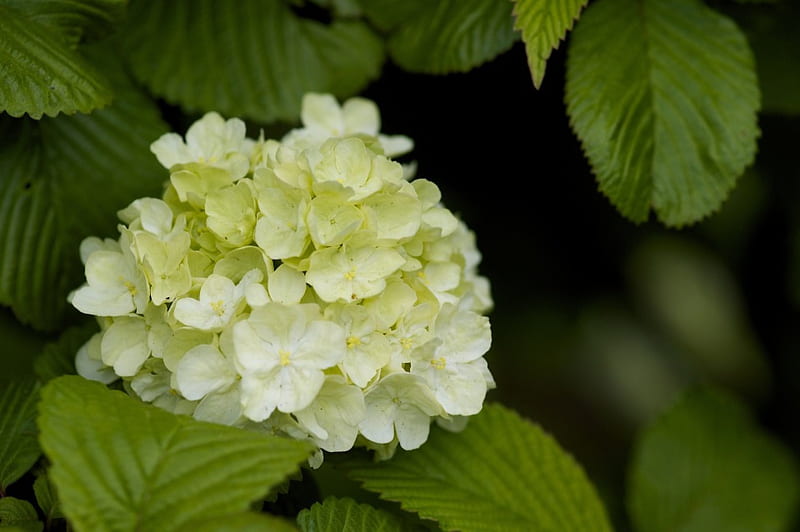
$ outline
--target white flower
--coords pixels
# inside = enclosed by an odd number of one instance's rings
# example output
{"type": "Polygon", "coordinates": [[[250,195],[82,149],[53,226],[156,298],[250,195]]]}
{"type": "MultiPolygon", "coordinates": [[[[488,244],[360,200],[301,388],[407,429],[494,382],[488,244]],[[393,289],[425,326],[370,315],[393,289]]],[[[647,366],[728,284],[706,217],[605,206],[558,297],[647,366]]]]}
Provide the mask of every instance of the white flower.
{"type": "Polygon", "coordinates": [[[80,374],[107,384],[122,376],[122,387],[130,394],[169,411],[207,421],[313,442],[318,450],[308,462],[315,468],[323,461],[323,452],[341,452],[362,444],[384,460],[398,448],[415,449],[426,441],[432,419],[453,428],[481,409],[486,392],[495,385],[483,355],[491,342],[488,320],[480,314],[492,307],[488,281],[476,272],[480,258],[473,233],[442,204],[439,189],[389,157],[412,149],[409,138],[381,136],[378,108],[370,101],[355,97],[340,106],[331,95],[308,94],[303,100],[303,126],[280,139],[246,139],[244,122],[209,113],[189,128],[185,138],[167,133],[150,146],[160,162],[170,170],[163,198],[139,198],[120,211],[119,240],[87,238],[80,247],[87,283],[69,295],[75,308],[99,317],[102,330],[79,350],[75,363],[80,374]]]}
{"type": "Polygon", "coordinates": [[[261,281],[263,274],[258,270],[252,270],[236,285],[227,277],[215,274],[210,275],[203,284],[200,292],[199,299],[189,298],[183,298],[177,301],[175,307],[175,317],[184,324],[205,331],[219,330],[229,323],[233,316],[243,309],[245,291],[248,285],[261,281]]]}
{"type": "Polygon", "coordinates": [[[406,450],[416,449],[426,441],[429,433],[431,417],[442,414],[442,409],[421,377],[405,373],[394,373],[385,377],[365,395],[366,407],[365,419],[359,425],[360,433],[375,443],[390,443],[396,435],[401,447],[406,450]]]}
{"type": "Polygon", "coordinates": [[[332,367],[341,361],[344,355],[344,331],[335,323],[322,320],[316,307],[312,305],[297,305],[289,306],[276,303],[268,303],[253,310],[249,318],[236,324],[233,331],[233,338],[237,360],[242,376],[242,399],[245,415],[255,421],[261,421],[269,417],[273,410],[290,413],[307,407],[318,393],[324,381],[323,370],[332,367]]]}
{"type": "Polygon", "coordinates": [[[330,375],[326,379],[320,391],[312,403],[304,409],[296,412],[295,416],[303,427],[312,435],[314,440],[322,449],[332,452],[346,451],[352,448],[358,434],[358,425],[364,418],[366,410],[363,392],[359,387],[347,384],[342,376],[330,375]]]}
{"type": "Polygon", "coordinates": [[[225,121],[218,113],[210,112],[190,127],[186,134],[186,142],[178,135],[174,133],[165,134],[151,145],[151,150],[165,168],[170,169],[177,164],[197,162],[227,169],[235,180],[243,177],[249,169],[249,159],[243,152],[248,152],[251,144],[245,137],[246,129],[244,122],[236,118],[225,121]]]}
{"type": "Polygon", "coordinates": [[[486,363],[482,356],[489,348],[491,341],[491,334],[487,318],[466,310],[462,310],[450,304],[444,306],[438,315],[433,339],[412,353],[412,373],[422,376],[431,388],[437,400],[449,415],[475,415],[481,410],[488,385],[485,375],[486,363]]]}
{"type": "Polygon", "coordinates": [[[145,276],[139,268],[131,251],[129,241],[123,232],[120,242],[120,251],[113,251],[105,249],[99,249],[91,253],[86,260],[85,271],[87,284],[71,293],[69,299],[73,306],[83,313],[99,316],[122,316],[132,312],[142,313],[146,307],[149,299],[149,289],[145,276]]]}

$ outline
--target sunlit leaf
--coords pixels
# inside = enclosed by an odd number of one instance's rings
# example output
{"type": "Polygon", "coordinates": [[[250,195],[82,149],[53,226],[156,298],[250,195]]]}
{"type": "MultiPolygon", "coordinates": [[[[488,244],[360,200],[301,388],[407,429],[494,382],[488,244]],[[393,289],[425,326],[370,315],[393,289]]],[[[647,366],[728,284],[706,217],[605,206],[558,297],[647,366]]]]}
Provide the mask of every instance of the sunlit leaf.
{"type": "Polygon", "coordinates": [[[515,4],[514,13],[516,19],[515,29],[522,31],[522,38],[525,43],[529,66],[535,86],[539,88],[543,80],[547,60],[554,49],[558,47],[560,42],[572,27],[588,0],[567,0],[559,2],[553,2],[546,0],[514,0],[515,4]]]}
{"type": "Polygon", "coordinates": [[[276,437],[225,426],[199,422],[184,416],[177,416],[77,376],[56,378],[43,388],[39,422],[42,448],[52,463],[51,478],[58,490],[63,510],[69,521],[78,531],[129,530],[177,530],[191,522],[247,511],[251,502],[265,496],[271,487],[296,470],[311,453],[310,445],[305,442],[276,437]]]}
{"type": "Polygon", "coordinates": [[[591,484],[578,464],[548,435],[537,426],[520,418],[516,413],[498,405],[490,405],[470,421],[463,433],[453,433],[434,428],[428,441],[420,449],[410,452],[401,452],[389,461],[355,468],[352,477],[362,482],[365,488],[379,493],[382,498],[399,502],[404,509],[416,512],[422,517],[435,520],[446,530],[478,531],[536,530],[541,531],[611,531],[604,509],[591,484]]]}
{"type": "Polygon", "coordinates": [[[696,0],[605,0],[589,6],[571,36],[567,68],[566,101],[571,122],[592,165],[601,189],[624,216],[638,222],[647,220],[651,208],[666,225],[679,226],[695,222],[718,209],[747,165],[753,161],[756,148],[759,95],[752,55],[745,38],[733,22],[696,0]]]}

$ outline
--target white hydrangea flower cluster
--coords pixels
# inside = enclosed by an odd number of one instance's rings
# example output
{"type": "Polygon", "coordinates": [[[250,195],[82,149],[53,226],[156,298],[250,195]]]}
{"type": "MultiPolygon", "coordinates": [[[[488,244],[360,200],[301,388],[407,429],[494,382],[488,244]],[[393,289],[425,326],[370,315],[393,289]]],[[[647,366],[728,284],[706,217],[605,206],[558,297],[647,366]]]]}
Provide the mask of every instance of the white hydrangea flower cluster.
{"type": "Polygon", "coordinates": [[[408,180],[407,170],[389,157],[410,151],[412,144],[407,137],[379,135],[379,111],[371,101],[354,97],[340,106],[330,95],[308,94],[302,104],[302,128],[291,131],[282,141],[246,139],[244,122],[209,113],[190,127],[184,139],[172,132],[161,137],[150,148],[171,176],[162,199],[140,198],[120,212],[119,240],[88,238],[80,246],[87,282],[70,295],[71,303],[82,313],[98,316],[102,329],[76,355],[79,374],[108,384],[121,377],[128,392],[168,410],[212,422],[248,427],[313,440],[324,451],[344,451],[361,444],[391,455],[398,443],[404,449],[416,449],[427,439],[432,418],[454,427],[462,417],[478,413],[493,380],[483,357],[491,343],[489,320],[483,315],[491,306],[488,283],[476,270],[480,258],[471,231],[440,203],[440,191],[425,179],[408,180]]]}

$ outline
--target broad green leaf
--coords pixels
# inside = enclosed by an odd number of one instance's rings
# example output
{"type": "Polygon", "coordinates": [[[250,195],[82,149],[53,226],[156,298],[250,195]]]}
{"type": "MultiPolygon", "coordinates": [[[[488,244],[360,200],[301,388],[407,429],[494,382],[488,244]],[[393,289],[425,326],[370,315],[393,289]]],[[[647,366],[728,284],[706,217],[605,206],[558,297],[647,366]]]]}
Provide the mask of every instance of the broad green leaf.
{"type": "Polygon", "coordinates": [[[107,33],[111,26],[119,20],[123,14],[127,0],[0,0],[0,4],[11,7],[34,23],[38,23],[58,31],[64,40],[74,46],[85,36],[90,37],[96,37],[107,33]]]}
{"type": "Polygon", "coordinates": [[[314,504],[310,509],[306,509],[298,514],[297,521],[302,532],[383,532],[408,531],[412,529],[399,518],[385,511],[377,509],[366,504],[360,504],[349,498],[342,498],[328,497],[323,502],[314,504]]]}
{"type": "Polygon", "coordinates": [[[385,499],[399,502],[403,508],[439,522],[444,529],[467,531],[496,531],[519,530],[593,532],[611,530],[605,511],[593,488],[582,469],[549,435],[514,412],[499,405],[487,405],[481,413],[472,419],[462,433],[452,433],[434,428],[427,443],[414,452],[400,452],[391,460],[368,467],[356,467],[351,474],[369,490],[377,492],[385,499]]]}
{"type": "Polygon", "coordinates": [[[642,433],[635,447],[628,484],[629,508],[637,532],[704,532],[709,531],[744,532],[750,531],[775,532],[786,530],[797,507],[799,491],[797,466],[788,449],[762,431],[744,407],[729,395],[713,390],[695,390],[684,397],[642,433]]]}
{"type": "Polygon", "coordinates": [[[7,487],[12,484],[31,468],[39,457],[40,453],[35,422],[36,416],[36,406],[38,398],[38,386],[32,381],[14,380],[16,381],[0,380],[0,493],[4,493],[7,487]]]}
{"type": "Polygon", "coordinates": [[[15,118],[25,114],[38,119],[44,114],[54,116],[60,113],[71,114],[78,112],[86,113],[109,104],[111,97],[111,89],[108,80],[79,55],[67,47],[66,41],[48,27],[27,19],[14,9],[0,4],[0,79],[4,80],[0,86],[0,112],[4,111],[15,118]]]}
{"type": "Polygon", "coordinates": [[[34,370],[37,377],[41,382],[46,382],[59,376],[76,373],[74,361],[78,350],[99,329],[94,321],[88,321],[82,325],[69,328],[55,341],[45,345],[41,353],[34,362],[34,370]]]}
{"type": "Polygon", "coordinates": [[[522,39],[525,43],[529,66],[535,87],[540,89],[544,76],[546,63],[552,51],[558,47],[561,40],[565,38],[566,34],[572,27],[588,0],[563,0],[559,2],[553,2],[546,0],[515,0],[514,16],[516,20],[514,28],[522,32],[522,39]]]}
{"type": "Polygon", "coordinates": [[[37,503],[45,516],[48,523],[53,519],[64,517],[61,511],[60,504],[54,486],[51,481],[49,476],[46,472],[39,475],[34,482],[33,488],[37,503]]]}
{"type": "Polygon", "coordinates": [[[230,116],[241,116],[264,122],[298,119],[303,94],[309,91],[330,92],[342,98],[353,94],[378,75],[383,61],[382,41],[361,21],[335,20],[329,26],[296,16],[285,2],[279,0],[261,1],[215,2],[211,0],[175,0],[168,2],[132,1],[129,10],[129,23],[124,32],[129,62],[136,76],[156,94],[191,111],[215,110],[230,116]]]}
{"type": "Polygon", "coordinates": [[[753,161],[756,147],[759,92],[751,52],[744,36],[731,20],[705,6],[700,0],[604,0],[589,6],[571,36],[567,68],[566,101],[570,119],[596,174],[600,188],[623,215],[638,223],[647,220],[651,207],[662,222],[670,226],[683,226],[697,221],[718,209],[747,165],[753,161]]]}
{"type": "Polygon", "coordinates": [[[77,376],[64,376],[53,380],[42,389],[39,423],[42,448],[52,463],[51,478],[58,490],[64,514],[77,531],[134,530],[176,531],[190,523],[248,510],[250,503],[265,496],[271,487],[280,482],[308,458],[312,450],[306,442],[275,437],[225,426],[199,422],[185,416],[177,416],[77,376]]]}
{"type": "Polygon", "coordinates": [[[275,532],[298,532],[297,527],[292,523],[282,518],[268,514],[249,512],[244,512],[233,515],[216,516],[190,523],[180,529],[180,532],[262,532],[266,531],[275,532]]]}
{"type": "Polygon", "coordinates": [[[116,236],[116,212],[138,197],[159,194],[166,174],[149,151],[149,144],[166,131],[155,105],[131,86],[112,55],[95,52],[92,56],[113,79],[116,96],[115,105],[87,116],[62,117],[37,121],[0,118],[0,304],[11,305],[19,320],[44,331],[58,328],[68,308],[65,297],[84,280],[78,250],[81,239],[89,235],[116,236]]]}
{"type": "Polygon", "coordinates": [[[38,516],[34,508],[29,502],[11,497],[0,498],[0,529],[13,528],[20,531],[29,532],[41,532],[43,529],[43,524],[39,521],[38,516]]]}
{"type": "Polygon", "coordinates": [[[513,29],[512,6],[511,1],[461,0],[442,0],[435,2],[427,0],[362,0],[362,6],[369,17],[374,20],[377,26],[387,30],[391,29],[388,44],[391,57],[400,67],[411,71],[438,74],[467,71],[491,59],[510,48],[519,36],[513,29]]]}

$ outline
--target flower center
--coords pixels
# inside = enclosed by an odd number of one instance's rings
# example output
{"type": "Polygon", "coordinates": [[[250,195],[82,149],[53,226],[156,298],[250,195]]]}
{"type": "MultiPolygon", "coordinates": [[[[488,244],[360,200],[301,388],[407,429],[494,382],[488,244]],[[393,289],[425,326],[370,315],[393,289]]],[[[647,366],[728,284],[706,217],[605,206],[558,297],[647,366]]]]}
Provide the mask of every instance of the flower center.
{"type": "Polygon", "coordinates": [[[346,339],[347,347],[352,349],[353,348],[359,345],[361,345],[361,341],[359,337],[351,336],[346,339]]]}
{"type": "Polygon", "coordinates": [[[403,338],[401,339],[400,340],[400,344],[402,348],[407,350],[411,348],[413,344],[413,341],[409,338],[403,338]]]}
{"type": "Polygon", "coordinates": [[[441,358],[431,360],[430,363],[435,369],[445,369],[446,365],[446,361],[443,357],[439,357],[441,358]]]}
{"type": "Polygon", "coordinates": [[[210,305],[212,309],[218,316],[222,316],[225,312],[224,305],[224,301],[220,300],[210,303],[210,305]]]}
{"type": "Polygon", "coordinates": [[[280,357],[280,362],[279,362],[281,366],[287,366],[290,362],[290,357],[291,353],[289,351],[285,350],[279,350],[278,353],[280,357]]]}
{"type": "Polygon", "coordinates": [[[351,270],[344,274],[344,278],[347,280],[352,280],[355,278],[356,274],[355,270],[351,270]]]}

